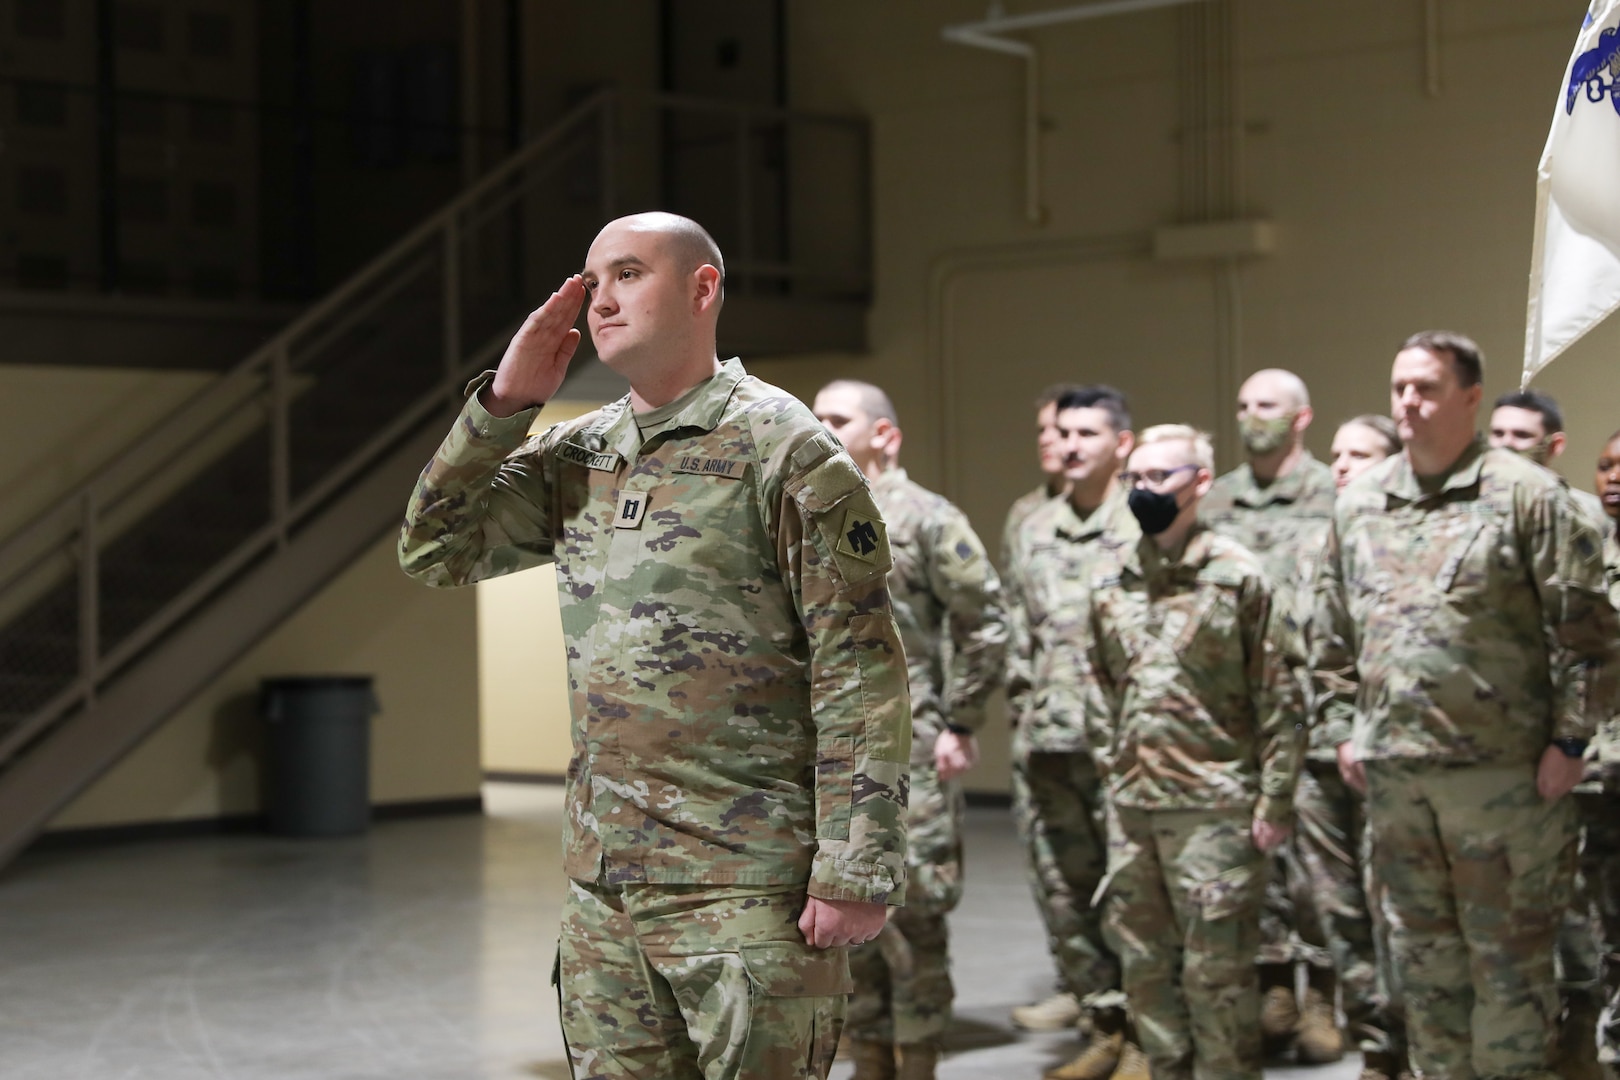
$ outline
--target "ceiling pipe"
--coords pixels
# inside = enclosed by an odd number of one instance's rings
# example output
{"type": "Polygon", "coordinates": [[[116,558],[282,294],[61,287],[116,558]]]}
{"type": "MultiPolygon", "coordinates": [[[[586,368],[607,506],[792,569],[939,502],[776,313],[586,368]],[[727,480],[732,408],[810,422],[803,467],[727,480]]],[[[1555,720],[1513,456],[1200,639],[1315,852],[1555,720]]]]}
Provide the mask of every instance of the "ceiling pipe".
{"type": "Polygon", "coordinates": [[[1040,134],[1041,105],[1038,53],[1032,43],[998,36],[1007,33],[1114,15],[1127,14],[1200,2],[1205,0],[1101,0],[1093,3],[1015,16],[1004,16],[999,3],[993,4],[987,18],[979,22],[950,25],[942,29],[942,39],[952,43],[994,51],[1022,59],[1025,70],[1024,107],[1025,217],[1030,224],[1044,224],[1047,214],[1042,204],[1040,134]]]}

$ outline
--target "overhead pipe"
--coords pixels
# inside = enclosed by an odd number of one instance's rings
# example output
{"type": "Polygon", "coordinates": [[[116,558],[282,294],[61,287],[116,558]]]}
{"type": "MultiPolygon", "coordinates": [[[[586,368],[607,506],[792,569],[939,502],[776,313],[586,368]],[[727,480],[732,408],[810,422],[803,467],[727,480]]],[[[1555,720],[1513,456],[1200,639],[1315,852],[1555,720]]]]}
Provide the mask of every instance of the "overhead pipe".
{"type": "Polygon", "coordinates": [[[1025,218],[1032,224],[1043,224],[1047,217],[1041,196],[1040,118],[1041,108],[1038,52],[1032,43],[999,36],[1007,33],[1114,15],[1126,14],[1201,2],[1206,0],[1100,0],[1092,3],[1014,16],[1003,15],[999,3],[994,4],[987,18],[978,22],[951,25],[942,29],[942,39],[952,43],[994,51],[1022,59],[1025,68],[1024,119],[1025,195],[1025,218]]]}

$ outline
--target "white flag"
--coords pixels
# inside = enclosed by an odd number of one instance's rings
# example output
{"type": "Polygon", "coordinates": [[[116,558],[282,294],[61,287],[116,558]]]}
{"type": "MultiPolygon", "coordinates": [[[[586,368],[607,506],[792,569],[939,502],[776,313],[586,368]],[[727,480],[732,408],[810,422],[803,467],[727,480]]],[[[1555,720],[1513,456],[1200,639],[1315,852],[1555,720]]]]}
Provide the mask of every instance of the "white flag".
{"type": "Polygon", "coordinates": [[[1532,260],[1523,384],[1540,370],[1620,306],[1620,138],[1620,0],[1593,0],[1566,71],[1546,146],[1539,165],[1536,228],[1532,260]]]}

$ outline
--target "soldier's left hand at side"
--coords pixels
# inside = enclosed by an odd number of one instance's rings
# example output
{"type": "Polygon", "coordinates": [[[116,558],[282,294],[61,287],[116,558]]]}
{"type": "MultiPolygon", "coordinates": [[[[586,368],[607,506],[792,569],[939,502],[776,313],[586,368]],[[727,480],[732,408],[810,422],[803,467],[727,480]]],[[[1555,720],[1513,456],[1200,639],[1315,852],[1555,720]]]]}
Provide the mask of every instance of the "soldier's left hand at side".
{"type": "Polygon", "coordinates": [[[1582,779],[1585,769],[1585,761],[1580,757],[1569,757],[1558,746],[1549,746],[1543,752],[1537,774],[1537,791],[1545,801],[1555,801],[1569,794],[1582,779]]]}
{"type": "Polygon", "coordinates": [[[809,896],[798,925],[807,943],[813,948],[831,948],[861,944],[874,939],[882,929],[887,919],[887,909],[884,903],[832,900],[809,896]]]}
{"type": "Polygon", "coordinates": [[[976,766],[980,757],[979,747],[975,736],[971,734],[958,734],[948,730],[941,733],[936,741],[934,751],[935,764],[941,781],[947,781],[961,775],[976,766]]]}
{"type": "Polygon", "coordinates": [[[1257,817],[1253,820],[1251,834],[1255,847],[1262,852],[1269,853],[1278,847],[1286,838],[1291,830],[1290,826],[1274,824],[1257,817]]]}

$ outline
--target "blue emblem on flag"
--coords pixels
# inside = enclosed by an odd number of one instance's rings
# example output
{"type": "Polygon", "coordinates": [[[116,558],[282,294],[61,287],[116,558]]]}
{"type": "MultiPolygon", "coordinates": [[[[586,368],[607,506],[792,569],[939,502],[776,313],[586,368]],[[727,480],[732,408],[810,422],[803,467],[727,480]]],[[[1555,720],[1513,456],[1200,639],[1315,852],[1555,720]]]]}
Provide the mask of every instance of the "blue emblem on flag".
{"type": "Polygon", "coordinates": [[[1601,31],[1597,47],[1579,55],[1573,63],[1566,98],[1566,112],[1572,114],[1579,94],[1584,91],[1587,100],[1595,104],[1608,97],[1616,112],[1620,114],[1620,96],[1615,93],[1616,78],[1620,75],[1620,30],[1611,28],[1601,31]]]}

